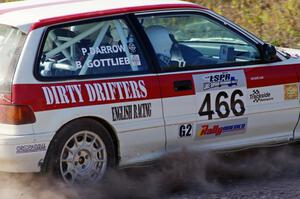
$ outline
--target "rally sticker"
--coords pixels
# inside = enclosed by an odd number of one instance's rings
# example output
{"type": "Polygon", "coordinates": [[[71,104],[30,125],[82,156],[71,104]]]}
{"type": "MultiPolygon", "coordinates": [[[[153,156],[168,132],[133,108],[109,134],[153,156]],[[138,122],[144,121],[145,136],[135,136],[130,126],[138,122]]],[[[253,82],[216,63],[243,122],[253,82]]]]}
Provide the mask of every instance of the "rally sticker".
{"type": "Polygon", "coordinates": [[[122,106],[112,107],[112,120],[115,121],[128,120],[146,118],[150,118],[152,115],[152,104],[150,103],[144,103],[140,104],[133,104],[122,106]]]}
{"type": "Polygon", "coordinates": [[[273,101],[274,99],[274,98],[271,94],[271,93],[267,91],[265,92],[260,92],[262,91],[258,89],[254,89],[250,95],[250,100],[255,103],[270,101],[273,101]]]}
{"type": "Polygon", "coordinates": [[[243,70],[237,70],[235,71],[227,71],[214,73],[193,75],[193,79],[195,84],[196,94],[196,103],[198,108],[198,114],[202,120],[208,120],[224,118],[233,117],[237,117],[245,115],[246,108],[245,104],[247,92],[246,81],[245,75],[243,70]]]}
{"type": "Polygon", "coordinates": [[[142,65],[141,62],[139,55],[131,55],[131,59],[133,67],[134,66],[141,66],[142,65]]]}
{"type": "Polygon", "coordinates": [[[246,80],[245,75],[243,70],[237,70],[233,71],[227,71],[214,73],[204,74],[194,75],[193,77],[195,85],[196,91],[197,92],[203,92],[215,90],[222,90],[230,88],[241,87],[246,87],[246,80]]]}
{"type": "Polygon", "coordinates": [[[84,56],[87,55],[91,55],[104,54],[125,53],[125,47],[122,45],[111,45],[113,46],[106,45],[108,46],[93,47],[85,48],[81,48],[81,51],[84,56]]]}
{"type": "Polygon", "coordinates": [[[180,125],[178,129],[179,129],[179,131],[178,138],[182,138],[191,137],[193,136],[193,125],[191,124],[183,124],[181,125],[180,125]]]}
{"type": "Polygon", "coordinates": [[[284,99],[287,100],[293,100],[298,99],[299,92],[298,89],[298,84],[294,83],[296,84],[292,84],[284,85],[284,99]]]}
{"type": "Polygon", "coordinates": [[[124,81],[116,82],[86,83],[83,85],[79,84],[65,85],[47,86],[43,86],[42,89],[46,103],[46,105],[69,104],[73,103],[96,102],[115,101],[119,100],[142,99],[147,98],[148,94],[147,88],[143,80],[136,81],[124,81]],[[88,95],[84,95],[85,92],[88,95]]]}
{"type": "Polygon", "coordinates": [[[16,146],[16,152],[17,154],[30,153],[41,152],[46,151],[46,144],[44,143],[40,143],[42,144],[30,144],[20,145],[16,146]]]}
{"type": "Polygon", "coordinates": [[[135,44],[131,42],[132,43],[128,43],[128,48],[131,54],[132,53],[136,53],[137,48],[136,48],[135,44]]]}
{"type": "Polygon", "coordinates": [[[260,105],[267,104],[276,103],[280,103],[284,101],[283,92],[284,94],[284,87],[281,85],[275,85],[277,86],[260,87],[258,88],[248,89],[248,99],[247,104],[250,106],[260,105]]]}
{"type": "MultiPolygon", "coordinates": [[[[110,67],[123,66],[127,66],[131,64],[134,66],[141,66],[141,63],[140,58],[138,54],[130,55],[130,57],[127,57],[125,47],[122,45],[113,45],[111,46],[90,47],[88,48],[81,48],[81,52],[84,57],[87,56],[92,56],[84,62],[84,63],[80,60],[75,61],[76,67],[79,69],[83,68],[85,64],[88,68],[110,67]],[[100,56],[102,57],[98,56],[95,59],[96,54],[97,55],[102,55],[100,56]],[[93,59],[90,58],[92,57],[93,59]]],[[[129,46],[131,52],[136,52],[136,48],[133,43],[129,46]]]]}
{"type": "Polygon", "coordinates": [[[222,136],[232,135],[245,133],[247,128],[247,118],[241,118],[239,119],[231,120],[208,123],[197,124],[196,138],[197,140],[201,139],[214,138],[222,136]]]}

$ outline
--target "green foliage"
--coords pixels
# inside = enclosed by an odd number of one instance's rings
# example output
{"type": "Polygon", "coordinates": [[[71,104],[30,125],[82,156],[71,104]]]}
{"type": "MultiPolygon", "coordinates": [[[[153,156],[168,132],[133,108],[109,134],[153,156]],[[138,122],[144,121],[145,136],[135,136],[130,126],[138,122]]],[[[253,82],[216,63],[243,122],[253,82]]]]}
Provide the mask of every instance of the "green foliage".
{"type": "Polygon", "coordinates": [[[298,0],[225,0],[190,0],[191,2],[198,3],[203,6],[207,7],[226,17],[268,42],[278,46],[300,48],[300,1],[298,0]]]}

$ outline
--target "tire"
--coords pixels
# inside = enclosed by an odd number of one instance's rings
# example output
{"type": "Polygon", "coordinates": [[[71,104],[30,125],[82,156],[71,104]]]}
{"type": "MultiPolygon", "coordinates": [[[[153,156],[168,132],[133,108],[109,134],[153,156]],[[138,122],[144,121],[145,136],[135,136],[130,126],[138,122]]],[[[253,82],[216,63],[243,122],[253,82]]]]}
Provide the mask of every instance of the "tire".
{"type": "Polygon", "coordinates": [[[83,184],[99,182],[104,177],[108,170],[114,167],[116,163],[116,156],[113,141],[107,129],[100,123],[92,119],[85,118],[73,121],[67,124],[60,130],[56,134],[51,143],[45,159],[44,171],[62,179],[62,180],[68,184],[83,184]]]}

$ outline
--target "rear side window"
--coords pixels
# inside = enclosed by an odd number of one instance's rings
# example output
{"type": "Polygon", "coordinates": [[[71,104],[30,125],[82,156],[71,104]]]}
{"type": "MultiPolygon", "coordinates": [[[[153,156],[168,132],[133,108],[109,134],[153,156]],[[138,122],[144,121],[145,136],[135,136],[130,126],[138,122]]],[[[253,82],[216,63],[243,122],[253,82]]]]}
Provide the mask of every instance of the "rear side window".
{"type": "Polygon", "coordinates": [[[0,92],[3,93],[10,93],[11,91],[11,83],[20,55],[25,42],[26,36],[26,34],[25,34],[16,28],[10,27],[11,26],[0,25],[0,55],[1,59],[0,66],[1,73],[0,74],[0,92]]]}
{"type": "Polygon", "coordinates": [[[128,74],[133,74],[147,72],[148,68],[140,48],[132,32],[126,24],[124,20],[120,19],[114,19],[112,20],[96,22],[53,28],[48,31],[40,56],[39,67],[38,73],[40,77],[45,77],[49,78],[58,77],[68,77],[89,76],[110,76],[128,74]]]}
{"type": "Polygon", "coordinates": [[[257,61],[260,59],[260,54],[256,46],[248,41],[240,35],[231,30],[224,25],[213,19],[200,14],[180,13],[175,14],[149,15],[138,18],[145,31],[155,51],[159,63],[161,67],[162,71],[173,69],[177,70],[190,68],[193,69],[214,67],[219,65],[257,61]]]}

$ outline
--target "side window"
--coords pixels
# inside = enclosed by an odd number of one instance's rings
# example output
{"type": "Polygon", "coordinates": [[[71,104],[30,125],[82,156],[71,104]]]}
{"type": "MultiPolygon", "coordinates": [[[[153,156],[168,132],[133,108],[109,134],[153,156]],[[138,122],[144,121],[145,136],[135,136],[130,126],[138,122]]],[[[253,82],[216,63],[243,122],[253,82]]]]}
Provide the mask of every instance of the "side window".
{"type": "Polygon", "coordinates": [[[103,76],[123,74],[129,73],[132,74],[144,72],[148,72],[148,67],[143,56],[140,48],[132,32],[123,20],[117,19],[113,20],[97,22],[53,28],[48,31],[40,56],[39,71],[38,69],[39,76],[46,77],[75,77],[88,75],[103,76]]]}
{"type": "Polygon", "coordinates": [[[139,17],[139,20],[145,31],[155,51],[159,63],[162,70],[177,70],[187,68],[196,68],[217,66],[219,64],[256,61],[260,59],[260,54],[256,46],[221,24],[206,16],[198,14],[181,14],[156,15],[139,17]]]}

